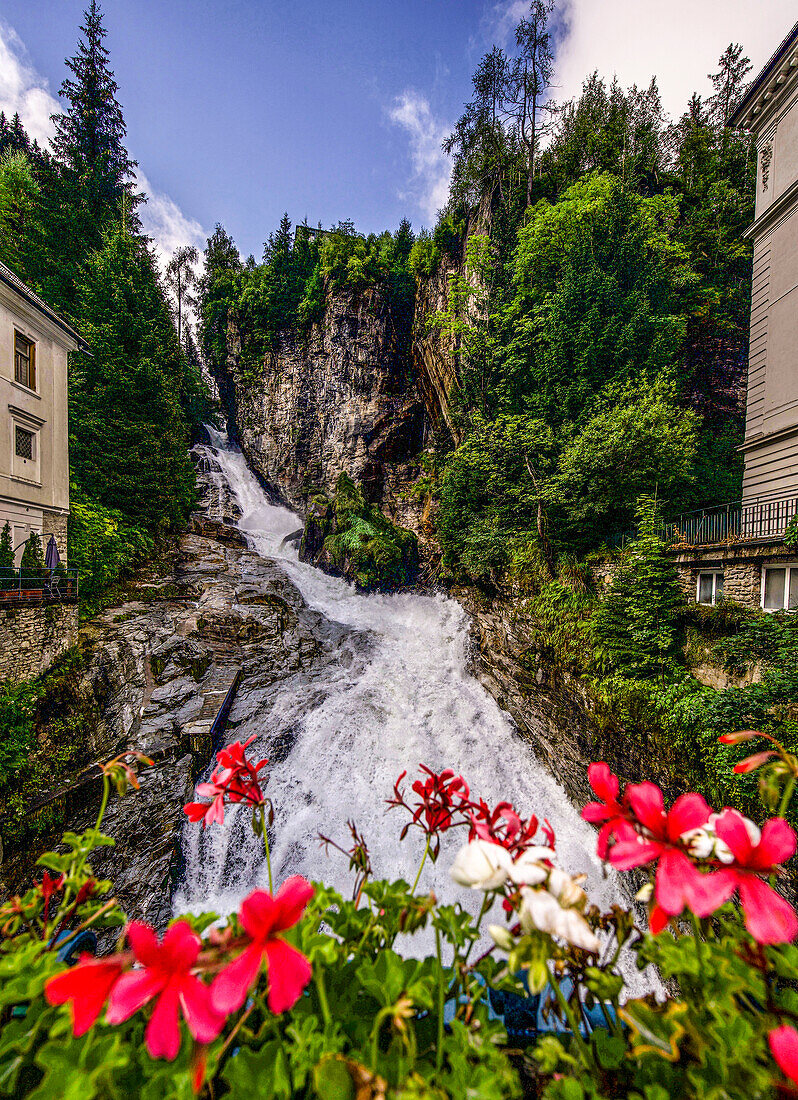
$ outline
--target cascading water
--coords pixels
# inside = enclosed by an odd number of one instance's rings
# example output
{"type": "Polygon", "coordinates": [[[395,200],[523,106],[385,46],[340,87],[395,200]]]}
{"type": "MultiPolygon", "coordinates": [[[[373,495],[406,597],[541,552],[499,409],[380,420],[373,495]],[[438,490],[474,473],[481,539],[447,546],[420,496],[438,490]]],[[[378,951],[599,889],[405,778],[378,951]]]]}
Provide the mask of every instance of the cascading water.
{"type": "MultiPolygon", "coordinates": [[[[269,502],[242,455],[223,435],[209,428],[213,446],[204,451],[222,471],[242,513],[239,526],[258,555],[277,561],[311,608],[322,614],[336,638],[322,669],[298,696],[294,679],[272,687],[242,715],[234,707],[235,739],[258,735],[252,753],[273,758],[268,791],[275,807],[272,859],[275,882],[297,873],[351,892],[345,858],[336,854],[328,859],[319,843],[319,831],[348,845],[347,819],[354,819],[367,839],[376,876],[413,879],[421,852],[420,833],[400,844],[397,837],[406,818],[384,806],[398,774],[406,768],[412,781],[421,762],[437,771],[449,766],[466,778],[473,794],[493,803],[509,799],[524,816],[534,813],[554,826],[560,865],[571,873],[587,873],[586,888],[593,902],[604,907],[627,900],[615,875],[607,876],[595,854],[595,834],[515,730],[510,720],[467,669],[467,616],[458,603],[443,596],[362,594],[349,584],[298,560],[296,548],[282,540],[301,525],[294,514],[269,502]],[[273,751],[288,742],[288,751],[273,751]]],[[[230,912],[252,887],[267,885],[261,842],[252,835],[246,810],[230,810],[223,826],[184,826],[185,878],[176,900],[176,908],[230,912]]],[[[456,898],[475,910],[475,899],[453,885],[447,872],[464,833],[449,834],[437,864],[427,863],[421,885],[447,902],[456,898]]]]}

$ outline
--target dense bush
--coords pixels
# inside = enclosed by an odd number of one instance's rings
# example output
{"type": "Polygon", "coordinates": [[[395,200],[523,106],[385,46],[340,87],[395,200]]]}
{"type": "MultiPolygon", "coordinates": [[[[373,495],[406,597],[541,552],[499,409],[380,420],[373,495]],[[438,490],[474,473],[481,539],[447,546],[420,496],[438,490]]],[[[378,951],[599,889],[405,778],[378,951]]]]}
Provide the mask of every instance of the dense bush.
{"type": "Polygon", "coordinates": [[[144,563],[153,552],[155,542],[147,532],[126,522],[122,513],[104,508],[82,493],[78,486],[72,485],[68,535],[70,552],[70,564],[80,569],[80,586],[83,596],[91,601],[136,567],[144,563]]]}

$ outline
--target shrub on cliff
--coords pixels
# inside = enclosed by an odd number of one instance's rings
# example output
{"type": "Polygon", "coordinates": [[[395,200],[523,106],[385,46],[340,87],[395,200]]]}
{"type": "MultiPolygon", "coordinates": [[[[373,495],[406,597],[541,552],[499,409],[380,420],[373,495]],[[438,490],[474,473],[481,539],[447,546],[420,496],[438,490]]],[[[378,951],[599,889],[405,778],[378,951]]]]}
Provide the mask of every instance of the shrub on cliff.
{"type": "Polygon", "coordinates": [[[412,532],[391,523],[376,506],[367,503],[362,492],[347,473],[342,472],[337,481],[333,501],[319,495],[311,501],[300,554],[322,567],[341,574],[365,590],[391,591],[412,584],[417,576],[419,564],[418,543],[412,532]]]}

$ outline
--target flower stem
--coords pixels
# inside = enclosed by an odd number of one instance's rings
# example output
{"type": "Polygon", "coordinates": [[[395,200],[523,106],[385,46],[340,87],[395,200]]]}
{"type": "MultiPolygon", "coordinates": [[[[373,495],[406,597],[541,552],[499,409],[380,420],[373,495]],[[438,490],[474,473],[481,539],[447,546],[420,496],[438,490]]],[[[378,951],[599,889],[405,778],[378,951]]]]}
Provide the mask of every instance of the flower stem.
{"type": "Polygon", "coordinates": [[[436,927],[435,932],[438,967],[438,988],[437,992],[438,1006],[436,1056],[436,1078],[440,1077],[443,1061],[444,1022],[445,988],[440,930],[436,927]]]}
{"type": "Polygon", "coordinates": [[[703,990],[705,987],[705,977],[703,961],[702,936],[699,920],[695,914],[691,912],[691,919],[694,931],[694,937],[696,945],[697,964],[700,984],[703,990]]]}
{"type": "MultiPolygon", "coordinates": [[[[475,933],[479,933],[481,923],[485,914],[492,903],[492,896],[486,892],[483,896],[482,904],[474,929],[475,933]]],[[[468,947],[463,958],[463,964],[467,963],[469,957],[474,945],[477,941],[479,935],[475,935],[468,947]]]]}
{"type": "Polygon", "coordinates": [[[270,857],[270,850],[267,827],[265,817],[265,810],[262,803],[259,807],[261,822],[262,835],[264,843],[266,857],[268,876],[269,888],[269,892],[273,894],[273,886],[272,871],[270,857]]]}
{"type": "Polygon", "coordinates": [[[427,834],[425,849],[412,887],[410,892],[413,897],[419,882],[422,871],[430,851],[430,836],[427,834]]]}
{"type": "Polygon", "coordinates": [[[786,786],[782,797],[777,816],[782,819],[785,816],[793,794],[796,782],[796,776],[792,775],[786,786]]]}
{"type": "Polygon", "coordinates": [[[325,1028],[329,1027],[331,1023],[331,1015],[324,982],[324,976],[323,967],[317,962],[313,968],[313,977],[319,999],[320,1005],[325,1026],[325,1028]]]}
{"type": "Polygon", "coordinates": [[[591,1069],[594,1064],[588,1047],[581,1034],[579,1022],[572,1010],[560,987],[557,977],[552,975],[550,984],[554,991],[557,1000],[570,1026],[575,1042],[586,1068],[591,1069]]]}
{"type": "MultiPolygon", "coordinates": [[[[105,814],[110,794],[110,784],[108,776],[103,774],[103,793],[99,812],[94,827],[94,833],[97,834],[105,814]]],[[[73,876],[77,877],[81,871],[86,860],[87,853],[84,852],[73,872],[73,876]]]]}

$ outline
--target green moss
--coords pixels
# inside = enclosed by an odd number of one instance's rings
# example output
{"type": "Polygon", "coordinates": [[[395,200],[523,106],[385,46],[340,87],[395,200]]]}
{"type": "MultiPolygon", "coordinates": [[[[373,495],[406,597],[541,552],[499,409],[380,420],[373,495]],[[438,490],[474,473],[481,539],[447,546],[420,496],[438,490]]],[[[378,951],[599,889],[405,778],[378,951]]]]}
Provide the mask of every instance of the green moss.
{"type": "Polygon", "coordinates": [[[367,503],[361,490],[347,473],[342,472],[339,476],[331,509],[328,500],[315,502],[314,519],[317,524],[322,520],[323,540],[323,554],[334,567],[365,590],[391,591],[412,584],[417,576],[419,560],[417,539],[412,532],[391,523],[376,506],[367,503]]]}

